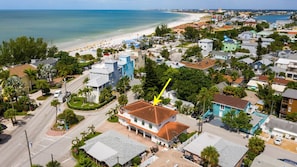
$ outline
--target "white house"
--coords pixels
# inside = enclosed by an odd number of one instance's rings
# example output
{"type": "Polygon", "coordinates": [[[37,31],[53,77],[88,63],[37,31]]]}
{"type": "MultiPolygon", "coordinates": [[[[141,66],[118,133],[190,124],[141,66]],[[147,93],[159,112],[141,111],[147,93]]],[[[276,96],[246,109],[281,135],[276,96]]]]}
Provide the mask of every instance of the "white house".
{"type": "Polygon", "coordinates": [[[95,160],[97,164],[104,166],[109,166],[111,167],[116,165],[119,164],[120,166],[129,167],[132,165],[131,161],[134,157],[139,156],[145,152],[146,150],[146,146],[123,135],[112,130],[109,130],[109,131],[88,140],[85,143],[80,149],[85,151],[86,153],[87,154],[95,160]]]}
{"type": "Polygon", "coordinates": [[[189,127],[188,126],[178,122],[176,120],[177,111],[172,110],[164,107],[158,106],[154,106],[148,102],[142,101],[137,101],[121,108],[118,113],[119,123],[127,127],[129,131],[135,131],[136,134],[141,134],[144,138],[147,137],[152,141],[159,144],[167,147],[171,146],[179,135],[186,132],[189,127]]]}
{"type": "Polygon", "coordinates": [[[185,157],[192,157],[193,161],[199,164],[201,160],[201,153],[203,149],[209,146],[211,146],[215,147],[219,154],[219,161],[218,166],[225,167],[231,167],[240,166],[245,155],[248,149],[248,148],[245,147],[231,142],[220,137],[210,133],[205,132],[201,134],[195,139],[190,143],[183,148],[184,150],[185,157]]]}
{"type": "Polygon", "coordinates": [[[93,88],[90,98],[91,101],[98,102],[99,95],[101,90],[106,87],[111,85],[113,88],[122,76],[122,67],[121,69],[118,65],[118,62],[114,60],[108,60],[103,63],[97,64],[92,65],[89,76],[89,80],[87,84],[89,87],[93,88]]]}
{"type": "Polygon", "coordinates": [[[202,39],[198,41],[198,45],[202,50],[201,52],[203,56],[204,57],[208,56],[208,55],[213,49],[213,40],[209,39],[202,39]]]}
{"type": "Polygon", "coordinates": [[[288,139],[294,139],[297,143],[297,123],[295,122],[289,121],[274,117],[270,117],[265,121],[267,122],[262,125],[262,131],[271,135],[272,136],[277,136],[284,137],[288,139]]]}

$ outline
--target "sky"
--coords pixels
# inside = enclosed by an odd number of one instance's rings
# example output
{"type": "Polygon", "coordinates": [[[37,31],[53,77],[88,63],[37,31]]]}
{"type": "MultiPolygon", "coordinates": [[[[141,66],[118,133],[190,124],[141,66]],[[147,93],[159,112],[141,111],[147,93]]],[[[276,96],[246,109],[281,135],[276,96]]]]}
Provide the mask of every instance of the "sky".
{"type": "Polygon", "coordinates": [[[139,10],[148,9],[216,9],[220,8],[225,9],[297,9],[297,0],[1,0],[0,9],[135,9],[139,10]]]}

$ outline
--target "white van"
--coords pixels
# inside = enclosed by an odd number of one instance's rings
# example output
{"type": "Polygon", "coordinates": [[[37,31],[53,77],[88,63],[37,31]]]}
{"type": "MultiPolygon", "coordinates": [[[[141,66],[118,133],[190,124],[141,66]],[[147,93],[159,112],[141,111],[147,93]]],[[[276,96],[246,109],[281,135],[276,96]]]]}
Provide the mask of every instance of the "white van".
{"type": "Polygon", "coordinates": [[[54,98],[58,98],[62,93],[62,91],[60,90],[56,90],[54,93],[54,98]]]}

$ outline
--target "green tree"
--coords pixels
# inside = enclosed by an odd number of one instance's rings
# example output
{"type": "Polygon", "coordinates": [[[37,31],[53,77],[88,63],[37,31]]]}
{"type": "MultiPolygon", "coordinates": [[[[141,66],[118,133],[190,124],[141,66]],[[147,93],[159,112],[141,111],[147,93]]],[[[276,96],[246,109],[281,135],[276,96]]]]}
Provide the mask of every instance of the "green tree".
{"type": "Polygon", "coordinates": [[[293,122],[297,122],[297,113],[295,112],[291,113],[290,113],[286,115],[286,120],[292,121],[293,122]]]}
{"type": "Polygon", "coordinates": [[[56,69],[57,69],[59,75],[65,78],[69,75],[80,74],[82,73],[82,68],[79,67],[79,62],[78,64],[77,58],[70,56],[69,55],[67,52],[62,52],[60,51],[57,55],[58,58],[59,56],[59,59],[56,65],[56,69]]]}
{"type": "Polygon", "coordinates": [[[297,89],[297,82],[291,81],[289,83],[288,81],[287,88],[293,89],[297,89]]]}
{"type": "Polygon", "coordinates": [[[84,156],[81,155],[81,157],[80,155],[77,163],[75,166],[76,167],[97,167],[96,163],[89,158],[90,157],[84,156]]]}
{"type": "Polygon", "coordinates": [[[184,55],[182,56],[183,60],[187,60],[188,62],[188,58],[189,58],[193,56],[199,59],[199,60],[202,59],[201,48],[197,45],[195,46],[189,47],[186,51],[184,55]]]}
{"type": "Polygon", "coordinates": [[[43,59],[47,57],[47,43],[44,42],[42,38],[39,38],[35,39],[31,37],[22,36],[15,39],[11,39],[8,41],[3,41],[1,46],[0,44],[0,60],[2,65],[29,63],[30,63],[31,59],[43,59]]]}
{"type": "Polygon", "coordinates": [[[52,161],[51,161],[46,164],[46,167],[61,167],[61,164],[56,160],[52,161]]]}
{"type": "Polygon", "coordinates": [[[55,107],[56,111],[56,121],[55,121],[57,124],[57,119],[58,105],[61,103],[56,99],[55,99],[51,101],[51,106],[55,107]]]}
{"type": "Polygon", "coordinates": [[[126,94],[121,94],[118,99],[118,104],[119,102],[120,106],[125,106],[128,102],[128,98],[126,94]]]}
{"type": "Polygon", "coordinates": [[[24,71],[25,75],[26,73],[29,79],[29,83],[30,81],[29,85],[29,89],[32,90],[32,83],[37,77],[37,71],[32,69],[25,69],[24,71]]]}
{"type": "Polygon", "coordinates": [[[120,93],[125,93],[128,89],[130,87],[129,82],[130,84],[130,80],[128,76],[125,76],[121,78],[116,85],[116,90],[120,93]]]}
{"type": "Polygon", "coordinates": [[[203,161],[204,162],[206,163],[208,167],[214,167],[218,166],[220,154],[218,152],[215,147],[211,146],[207,146],[209,147],[204,148],[201,153],[201,157],[203,161]]]}
{"type": "Polygon", "coordinates": [[[248,146],[248,151],[247,156],[248,154],[248,159],[249,159],[253,161],[255,157],[263,152],[265,148],[265,144],[264,140],[261,139],[257,137],[253,137],[249,139],[248,146]]]}
{"type": "Polygon", "coordinates": [[[186,26],[185,31],[183,34],[185,38],[185,39],[189,40],[193,42],[197,42],[197,41],[199,37],[199,31],[193,27],[187,27],[186,26]]]}
{"type": "Polygon", "coordinates": [[[54,46],[49,47],[47,53],[48,57],[54,57],[57,52],[58,52],[58,48],[54,45],[54,46]]]}
{"type": "Polygon", "coordinates": [[[112,96],[112,91],[110,86],[105,88],[100,92],[99,98],[99,102],[102,103],[109,100],[111,97],[112,99],[113,94],[112,96]]]}
{"type": "Polygon", "coordinates": [[[16,111],[15,109],[11,108],[9,109],[7,109],[4,113],[4,118],[6,119],[10,119],[12,123],[13,126],[16,121],[15,117],[16,111]]]}
{"type": "Polygon", "coordinates": [[[142,85],[133,85],[131,91],[132,89],[132,91],[135,95],[135,96],[137,99],[142,96],[144,92],[143,93],[142,85]]]}
{"type": "Polygon", "coordinates": [[[238,133],[240,131],[238,130],[243,130],[247,131],[251,129],[252,127],[252,125],[250,123],[251,117],[246,114],[245,112],[241,111],[238,113],[237,114],[235,110],[231,110],[231,111],[225,114],[222,118],[222,122],[228,126],[231,130],[237,130],[238,133]]]}
{"type": "Polygon", "coordinates": [[[36,87],[37,89],[41,89],[42,90],[42,94],[48,94],[50,91],[49,87],[50,87],[49,83],[45,80],[41,79],[43,80],[37,80],[36,83],[36,87]]]}
{"type": "Polygon", "coordinates": [[[147,100],[152,100],[153,98],[154,97],[150,95],[155,93],[151,92],[152,90],[157,92],[161,91],[158,89],[162,86],[161,85],[157,83],[159,83],[159,79],[157,75],[156,68],[156,63],[151,60],[147,58],[146,57],[145,66],[145,73],[146,73],[142,86],[144,94],[144,99],[147,100]]]}
{"type": "Polygon", "coordinates": [[[164,25],[158,26],[156,27],[155,32],[156,37],[157,36],[164,37],[165,35],[166,34],[170,32],[171,30],[172,29],[168,28],[166,24],[162,24],[164,25]]]}
{"type": "Polygon", "coordinates": [[[160,55],[164,58],[166,59],[164,60],[169,60],[170,53],[169,53],[168,49],[162,49],[162,52],[161,50],[160,55]]]}
{"type": "Polygon", "coordinates": [[[176,100],[175,103],[175,105],[174,106],[178,109],[176,110],[180,111],[183,104],[184,103],[180,100],[176,100]]]}
{"type": "Polygon", "coordinates": [[[203,115],[205,113],[205,109],[210,107],[212,105],[211,101],[213,100],[213,97],[216,92],[218,92],[218,89],[216,87],[212,87],[209,89],[208,89],[205,87],[204,87],[199,91],[199,95],[198,93],[197,98],[198,102],[202,104],[202,111],[201,115],[203,115]]]}
{"type": "Polygon", "coordinates": [[[65,121],[65,123],[69,125],[73,125],[78,123],[79,121],[76,115],[73,110],[69,109],[66,109],[63,111],[64,112],[58,115],[58,119],[66,120],[65,121]]]}
{"type": "Polygon", "coordinates": [[[3,89],[6,84],[7,80],[9,77],[9,70],[5,70],[1,68],[0,71],[0,75],[1,85],[0,85],[3,89]]]}

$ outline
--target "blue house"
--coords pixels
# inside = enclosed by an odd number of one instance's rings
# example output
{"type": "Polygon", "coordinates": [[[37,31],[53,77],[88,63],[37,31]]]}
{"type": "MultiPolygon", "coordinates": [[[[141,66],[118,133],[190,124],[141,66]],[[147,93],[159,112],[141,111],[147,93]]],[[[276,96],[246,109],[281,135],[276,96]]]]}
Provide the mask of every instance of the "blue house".
{"type": "Polygon", "coordinates": [[[215,94],[214,97],[212,104],[213,113],[215,116],[222,117],[227,113],[231,111],[231,110],[235,110],[237,114],[238,113],[241,111],[248,112],[251,106],[251,103],[247,101],[236,97],[228,96],[220,94],[215,94]]]}
{"type": "MultiPolygon", "coordinates": [[[[264,114],[254,111],[256,110],[256,106],[251,105],[251,103],[245,100],[236,97],[228,96],[220,94],[214,94],[214,99],[212,103],[213,111],[214,116],[223,117],[224,115],[232,110],[235,110],[237,115],[240,111],[243,111],[249,115],[251,116],[250,124],[252,124],[252,128],[248,131],[245,131],[246,133],[253,134],[257,131],[265,121],[266,120],[268,116],[264,114]]],[[[209,111],[205,114],[210,114],[209,111]]]]}
{"type": "Polygon", "coordinates": [[[118,82],[122,77],[127,76],[131,79],[133,79],[134,73],[134,63],[130,58],[130,56],[129,56],[123,55],[125,56],[120,56],[118,61],[116,60],[106,60],[105,62],[98,64],[94,64],[90,70],[89,79],[87,86],[93,88],[93,92],[91,93],[92,95],[90,100],[96,102],[98,102],[98,98],[101,90],[108,86],[115,87],[118,82]]]}
{"type": "Polygon", "coordinates": [[[122,68],[122,76],[128,76],[130,80],[134,78],[134,63],[131,59],[129,55],[121,55],[120,57],[119,55],[119,59],[118,63],[120,68],[122,68]]]}

